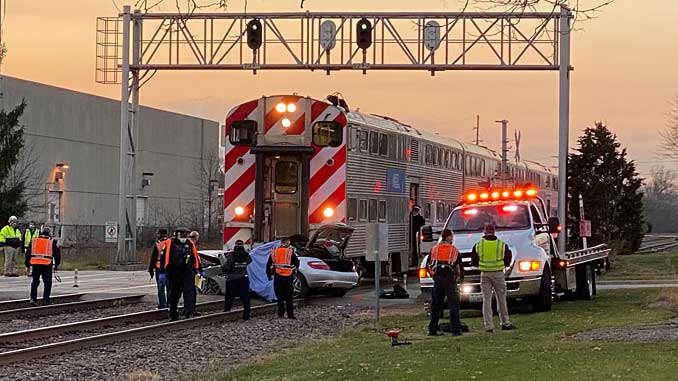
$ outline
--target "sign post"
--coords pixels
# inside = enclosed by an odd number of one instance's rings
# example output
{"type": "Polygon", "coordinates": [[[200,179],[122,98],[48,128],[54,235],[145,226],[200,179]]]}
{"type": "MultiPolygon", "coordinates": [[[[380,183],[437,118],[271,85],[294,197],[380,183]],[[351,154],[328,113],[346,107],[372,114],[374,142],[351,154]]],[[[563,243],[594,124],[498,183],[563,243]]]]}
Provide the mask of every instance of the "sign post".
{"type": "Polygon", "coordinates": [[[380,317],[380,288],[381,266],[381,261],[388,261],[388,225],[384,223],[368,223],[366,227],[367,229],[366,234],[367,242],[366,261],[374,261],[375,271],[375,282],[374,280],[376,301],[375,305],[376,313],[376,320],[378,321],[380,317]]]}
{"type": "Polygon", "coordinates": [[[587,237],[591,237],[591,221],[585,219],[584,208],[583,203],[583,199],[582,195],[579,195],[579,205],[580,215],[579,230],[579,234],[582,239],[583,249],[588,249],[587,242],[587,237]]]}

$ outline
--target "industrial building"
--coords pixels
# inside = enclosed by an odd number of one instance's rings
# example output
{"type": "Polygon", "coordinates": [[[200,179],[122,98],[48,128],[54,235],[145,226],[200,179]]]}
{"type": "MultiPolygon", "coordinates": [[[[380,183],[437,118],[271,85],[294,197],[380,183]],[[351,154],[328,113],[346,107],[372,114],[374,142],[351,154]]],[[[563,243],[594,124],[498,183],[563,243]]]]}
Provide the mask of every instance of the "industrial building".
{"type": "MultiPolygon", "coordinates": [[[[27,183],[30,209],[22,222],[30,220],[55,228],[64,245],[114,248],[115,244],[106,245],[104,228],[107,223],[117,223],[118,200],[120,127],[120,102],[115,100],[10,77],[3,76],[1,106],[7,111],[24,101],[28,104],[20,121],[25,129],[25,145],[22,158],[14,171],[27,183]]],[[[219,154],[219,122],[141,106],[139,137],[137,152],[137,223],[141,237],[150,237],[152,228],[160,226],[173,227],[180,225],[202,230],[209,224],[209,209],[213,210],[211,222],[217,220],[215,213],[221,209],[218,199],[219,177],[200,175],[204,171],[214,172],[219,170],[221,161],[219,154]]]]}

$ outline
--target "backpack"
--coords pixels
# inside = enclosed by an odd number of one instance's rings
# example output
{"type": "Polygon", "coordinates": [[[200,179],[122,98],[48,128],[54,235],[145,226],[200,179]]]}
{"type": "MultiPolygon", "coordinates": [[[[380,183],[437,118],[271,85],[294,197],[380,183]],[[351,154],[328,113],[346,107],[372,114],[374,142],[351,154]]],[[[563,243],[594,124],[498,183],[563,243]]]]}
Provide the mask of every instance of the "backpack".
{"type": "Polygon", "coordinates": [[[192,255],[191,247],[189,242],[183,243],[179,241],[172,240],[170,248],[170,256],[168,264],[168,268],[187,268],[192,259],[191,257],[192,255]]]}

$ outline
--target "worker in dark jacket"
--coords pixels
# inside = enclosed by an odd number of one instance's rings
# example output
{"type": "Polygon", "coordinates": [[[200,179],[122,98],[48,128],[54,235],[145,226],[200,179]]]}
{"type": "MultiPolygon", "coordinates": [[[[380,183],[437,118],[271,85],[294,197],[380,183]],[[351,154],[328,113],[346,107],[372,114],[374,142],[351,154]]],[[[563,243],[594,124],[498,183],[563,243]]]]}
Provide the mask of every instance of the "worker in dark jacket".
{"type": "Polygon", "coordinates": [[[294,248],[290,246],[290,238],[281,238],[281,245],[277,248],[272,249],[266,268],[268,279],[274,279],[274,289],[276,296],[278,307],[278,317],[283,318],[286,311],[288,319],[295,319],[293,307],[293,280],[295,270],[299,268],[300,264],[294,248]]]}
{"type": "Polygon", "coordinates": [[[158,309],[167,308],[167,294],[169,294],[169,286],[166,279],[166,275],[161,269],[161,257],[166,245],[168,239],[167,236],[167,229],[159,228],[157,233],[157,237],[153,247],[149,262],[148,270],[151,280],[155,275],[158,297],[158,309]]]}
{"type": "Polygon", "coordinates": [[[249,290],[249,280],[247,271],[247,267],[252,261],[249,253],[245,250],[243,240],[237,240],[232,251],[228,252],[225,258],[225,262],[222,268],[226,276],[226,286],[224,310],[226,312],[230,311],[236,296],[240,297],[243,307],[243,320],[249,320],[251,312],[249,290]]]}
{"type": "Polygon", "coordinates": [[[411,257],[411,262],[414,266],[418,265],[420,257],[420,242],[418,236],[420,230],[426,223],[425,218],[421,214],[421,209],[419,205],[414,205],[411,213],[410,220],[410,234],[411,250],[412,250],[411,257]]]}
{"type": "Polygon", "coordinates": [[[492,301],[493,290],[497,301],[497,307],[501,322],[502,330],[513,330],[517,328],[510,322],[509,317],[506,299],[506,286],[504,269],[510,266],[512,258],[512,253],[507,244],[495,236],[496,227],[492,224],[486,224],[484,230],[484,237],[472,248],[472,265],[479,268],[481,272],[480,279],[480,285],[483,296],[483,304],[482,308],[485,328],[487,332],[493,332],[494,328],[493,318],[492,301]]]}
{"type": "Polygon", "coordinates": [[[175,231],[175,236],[166,242],[165,249],[162,254],[161,261],[161,272],[166,273],[166,279],[169,283],[169,293],[168,300],[170,321],[178,320],[178,303],[183,294],[184,306],[184,316],[188,318],[194,315],[194,310],[195,304],[193,300],[193,290],[195,286],[195,272],[199,273],[204,277],[196,248],[188,238],[189,230],[184,228],[180,228],[175,231]]]}
{"type": "Polygon", "coordinates": [[[457,248],[452,244],[453,236],[452,230],[447,229],[442,230],[442,242],[434,246],[431,250],[427,264],[428,271],[432,275],[434,282],[432,295],[431,318],[428,329],[428,336],[437,336],[439,318],[446,298],[450,314],[450,327],[453,336],[461,336],[461,326],[459,310],[459,295],[458,291],[457,280],[463,280],[464,273],[460,255],[457,248]]]}
{"type": "Polygon", "coordinates": [[[37,293],[41,277],[44,285],[43,294],[43,305],[50,305],[50,298],[52,283],[52,267],[55,272],[60,264],[61,258],[60,248],[58,246],[56,240],[52,239],[49,228],[45,228],[41,231],[39,236],[31,241],[31,245],[27,249],[25,255],[25,265],[27,269],[27,273],[32,274],[32,280],[30,292],[30,305],[33,306],[37,305],[37,293]]]}

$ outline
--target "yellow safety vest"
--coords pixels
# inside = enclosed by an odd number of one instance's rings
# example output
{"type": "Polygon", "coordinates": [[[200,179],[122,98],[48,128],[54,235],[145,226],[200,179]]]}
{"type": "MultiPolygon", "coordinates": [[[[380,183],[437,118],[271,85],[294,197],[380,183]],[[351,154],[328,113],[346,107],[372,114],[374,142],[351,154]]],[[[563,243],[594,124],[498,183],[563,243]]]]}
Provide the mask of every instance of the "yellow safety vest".
{"type": "Polygon", "coordinates": [[[506,244],[502,241],[498,239],[494,240],[487,240],[483,237],[476,245],[476,249],[479,259],[479,267],[480,271],[490,272],[503,271],[504,267],[504,255],[506,244]]]}

